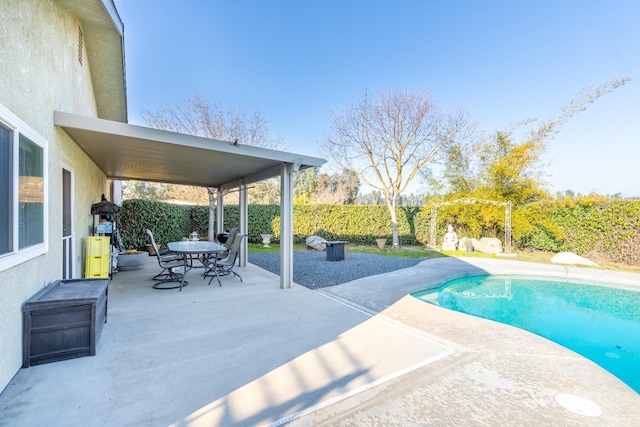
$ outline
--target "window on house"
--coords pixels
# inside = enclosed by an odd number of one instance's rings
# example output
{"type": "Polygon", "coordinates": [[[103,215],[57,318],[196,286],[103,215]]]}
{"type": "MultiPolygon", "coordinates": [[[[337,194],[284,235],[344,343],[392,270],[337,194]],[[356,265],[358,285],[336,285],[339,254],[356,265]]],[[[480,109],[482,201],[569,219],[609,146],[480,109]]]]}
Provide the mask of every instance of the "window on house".
{"type": "Polygon", "coordinates": [[[46,186],[47,142],[23,122],[0,104],[0,271],[18,264],[46,252],[47,248],[46,226],[47,222],[46,213],[46,186]]]}
{"type": "Polygon", "coordinates": [[[13,173],[12,168],[13,151],[12,148],[12,130],[0,123],[0,202],[0,233],[0,256],[9,253],[12,249],[11,243],[12,241],[12,213],[13,211],[12,204],[7,202],[13,199],[11,182],[13,173]]]}
{"type": "Polygon", "coordinates": [[[44,227],[43,220],[44,194],[43,157],[43,149],[22,135],[19,135],[19,173],[18,177],[19,189],[19,210],[18,220],[19,228],[19,236],[18,241],[20,249],[28,247],[44,242],[44,227]]]}

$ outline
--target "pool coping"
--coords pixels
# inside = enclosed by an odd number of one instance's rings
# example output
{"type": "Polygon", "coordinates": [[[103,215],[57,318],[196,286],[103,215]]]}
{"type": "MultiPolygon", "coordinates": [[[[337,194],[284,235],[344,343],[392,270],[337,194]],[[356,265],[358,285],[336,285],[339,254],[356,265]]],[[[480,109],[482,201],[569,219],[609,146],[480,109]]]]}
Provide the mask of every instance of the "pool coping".
{"type": "Polygon", "coordinates": [[[454,257],[426,259],[415,266],[388,273],[365,277],[340,285],[319,289],[318,291],[353,303],[372,314],[379,313],[404,296],[423,290],[434,289],[451,280],[468,276],[488,274],[494,275],[507,274],[527,276],[555,277],[559,278],[581,280],[596,284],[604,284],[612,282],[624,288],[632,288],[640,290],[640,274],[563,265],[544,264],[496,258],[454,257]]]}

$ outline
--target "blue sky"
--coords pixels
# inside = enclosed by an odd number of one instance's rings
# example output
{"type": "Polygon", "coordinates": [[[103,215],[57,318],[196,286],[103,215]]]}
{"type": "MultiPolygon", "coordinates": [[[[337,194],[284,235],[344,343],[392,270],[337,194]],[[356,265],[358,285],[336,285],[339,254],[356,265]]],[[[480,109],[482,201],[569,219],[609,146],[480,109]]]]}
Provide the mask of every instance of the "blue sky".
{"type": "Polygon", "coordinates": [[[327,129],[329,112],[343,110],[367,91],[371,93],[390,87],[405,90],[428,89],[442,108],[464,108],[486,133],[504,129],[525,118],[549,119],[583,89],[627,75],[634,80],[603,97],[570,120],[550,144],[546,159],[550,192],[572,190],[576,192],[640,196],[640,2],[636,0],[538,0],[534,1],[492,0],[297,1],[133,0],[114,0],[125,26],[127,85],[130,123],[142,125],[141,110],[157,111],[162,106],[185,100],[196,91],[226,109],[259,110],[269,119],[272,133],[282,136],[296,152],[315,156],[327,129]]]}

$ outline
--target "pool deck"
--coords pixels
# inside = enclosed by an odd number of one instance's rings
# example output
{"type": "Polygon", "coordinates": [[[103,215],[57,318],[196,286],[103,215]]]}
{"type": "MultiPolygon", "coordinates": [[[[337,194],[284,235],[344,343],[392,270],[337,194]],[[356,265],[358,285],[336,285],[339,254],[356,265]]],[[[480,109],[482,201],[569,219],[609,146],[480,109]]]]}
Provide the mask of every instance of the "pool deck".
{"type": "Polygon", "coordinates": [[[220,288],[192,273],[184,290],[152,290],[150,278],[158,267],[152,261],[141,270],[117,273],[109,286],[109,317],[99,342],[96,355],[22,369],[0,395],[0,426],[85,426],[165,426],[344,425],[404,425],[455,426],[517,425],[636,426],[640,417],[640,395],[597,365],[554,343],[526,331],[433,306],[407,295],[413,291],[437,286],[452,278],[483,273],[555,276],[640,287],[640,275],[585,268],[529,263],[509,259],[451,258],[429,259],[414,267],[314,291],[300,286],[280,291],[278,277],[253,265],[238,269],[245,281],[224,277],[220,288]],[[592,406],[576,405],[577,414],[559,405],[554,398],[561,394],[575,395],[593,403],[603,412],[598,416],[587,416],[592,406]]]}
{"type": "MultiPolygon", "coordinates": [[[[609,426],[636,426],[640,418],[639,395],[599,366],[563,347],[536,335],[516,328],[423,303],[406,294],[425,288],[436,287],[453,278],[486,273],[547,276],[617,284],[626,287],[640,288],[640,275],[585,268],[522,262],[513,260],[474,258],[438,258],[381,278],[370,277],[322,290],[327,294],[403,326],[413,328],[429,338],[454,350],[451,355],[377,387],[365,394],[347,399],[311,414],[290,425],[423,425],[446,426],[469,425],[506,425],[531,426],[554,425],[609,426]],[[553,398],[559,394],[576,395],[597,405],[603,412],[599,417],[581,415],[561,407],[553,398]]],[[[590,409],[579,405],[574,409],[585,414],[590,409]]]]}

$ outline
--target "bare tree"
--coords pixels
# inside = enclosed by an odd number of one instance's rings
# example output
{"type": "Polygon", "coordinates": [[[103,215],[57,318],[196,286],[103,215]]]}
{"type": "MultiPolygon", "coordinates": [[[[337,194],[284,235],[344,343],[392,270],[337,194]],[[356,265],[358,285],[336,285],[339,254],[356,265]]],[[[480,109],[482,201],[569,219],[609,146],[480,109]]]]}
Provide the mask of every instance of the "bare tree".
{"type": "Polygon", "coordinates": [[[123,195],[125,199],[138,198],[143,198],[151,200],[161,200],[167,198],[168,193],[167,184],[138,181],[132,181],[123,188],[123,195]]]}
{"type": "Polygon", "coordinates": [[[330,127],[331,132],[324,142],[322,147],[327,156],[344,168],[354,169],[363,182],[382,193],[390,213],[391,218],[394,248],[399,246],[396,212],[399,196],[406,190],[408,185],[427,164],[439,162],[446,153],[446,149],[453,143],[462,143],[468,139],[472,129],[464,111],[442,111],[437,108],[432,97],[425,91],[412,92],[387,89],[372,96],[368,94],[357,104],[349,106],[345,111],[331,116],[330,127]]]}
{"type": "Polygon", "coordinates": [[[232,141],[236,140],[245,145],[258,146],[271,149],[283,149],[284,143],[282,137],[271,135],[268,120],[258,111],[254,109],[248,114],[242,110],[224,111],[219,104],[212,103],[196,92],[182,104],[175,102],[171,105],[162,107],[155,113],[143,110],[142,117],[149,126],[160,129],[214,139],[232,141]]]}
{"type": "Polygon", "coordinates": [[[325,173],[319,174],[318,178],[317,187],[315,191],[315,203],[338,204],[355,204],[360,185],[356,172],[352,169],[343,169],[342,173],[335,173],[331,175],[325,173]]]}
{"type": "MultiPolygon", "coordinates": [[[[224,111],[219,104],[212,103],[196,92],[183,103],[174,102],[171,106],[161,107],[155,114],[145,109],[142,113],[142,117],[149,126],[160,129],[186,134],[227,141],[236,141],[245,145],[258,146],[271,149],[286,149],[282,137],[272,135],[269,126],[269,122],[259,111],[254,109],[248,114],[241,110],[229,111],[224,111]]],[[[215,188],[207,188],[210,214],[208,236],[209,240],[213,240],[216,197],[215,188]]]]}

